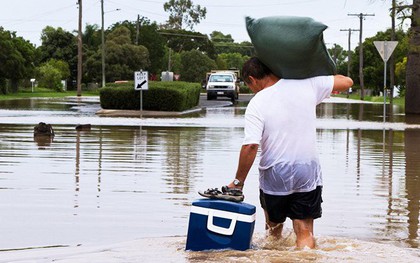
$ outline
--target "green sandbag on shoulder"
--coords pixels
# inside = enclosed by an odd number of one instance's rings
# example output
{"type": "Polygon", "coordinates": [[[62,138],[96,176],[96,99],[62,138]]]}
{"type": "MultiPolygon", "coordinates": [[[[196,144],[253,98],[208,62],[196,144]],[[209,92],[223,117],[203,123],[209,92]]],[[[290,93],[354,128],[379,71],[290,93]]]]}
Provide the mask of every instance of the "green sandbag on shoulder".
{"type": "Polygon", "coordinates": [[[259,59],[265,64],[278,76],[282,78],[293,79],[300,79],[318,76],[336,74],[336,66],[326,48],[323,38],[323,32],[328,26],[307,17],[283,16],[275,16],[256,19],[246,17],[246,27],[259,59]]]}

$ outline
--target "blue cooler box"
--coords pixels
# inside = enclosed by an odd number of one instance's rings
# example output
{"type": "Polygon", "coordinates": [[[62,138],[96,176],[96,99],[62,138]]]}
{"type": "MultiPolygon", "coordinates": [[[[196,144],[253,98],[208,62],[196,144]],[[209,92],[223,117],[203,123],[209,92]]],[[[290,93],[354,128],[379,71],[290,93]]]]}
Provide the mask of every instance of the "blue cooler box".
{"type": "Polygon", "coordinates": [[[197,251],[215,249],[225,249],[246,250],[250,248],[255,224],[255,206],[245,203],[238,203],[220,200],[202,199],[193,202],[191,209],[186,246],[186,250],[190,250],[197,251]]]}

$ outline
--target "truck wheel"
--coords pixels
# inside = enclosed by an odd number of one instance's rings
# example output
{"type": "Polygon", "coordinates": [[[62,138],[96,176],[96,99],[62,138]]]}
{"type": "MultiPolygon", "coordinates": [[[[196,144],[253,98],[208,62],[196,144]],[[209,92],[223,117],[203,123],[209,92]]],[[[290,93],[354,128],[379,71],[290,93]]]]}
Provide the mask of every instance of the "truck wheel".
{"type": "Polygon", "coordinates": [[[207,100],[213,100],[214,99],[214,95],[213,97],[212,95],[208,93],[207,96],[207,100]]]}

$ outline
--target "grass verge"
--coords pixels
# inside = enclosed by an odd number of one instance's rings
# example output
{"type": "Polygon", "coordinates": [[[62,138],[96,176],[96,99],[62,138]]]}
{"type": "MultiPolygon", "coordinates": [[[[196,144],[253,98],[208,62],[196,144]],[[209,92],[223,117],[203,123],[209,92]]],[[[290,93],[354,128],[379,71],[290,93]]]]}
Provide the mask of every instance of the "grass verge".
{"type": "MultiPolygon", "coordinates": [[[[382,96],[365,96],[364,99],[364,101],[377,102],[382,102],[383,104],[384,98],[383,96],[382,96]]],[[[393,98],[393,104],[396,105],[404,107],[405,105],[405,97],[399,97],[397,98],[393,98]]],[[[349,97],[349,99],[360,100],[360,96],[357,94],[350,94],[349,97]]],[[[345,98],[348,96],[345,94],[339,94],[337,95],[331,95],[334,97],[338,97],[345,98]]],[[[389,98],[387,98],[387,102],[389,103],[390,102],[389,98]]]]}
{"type": "MultiPolygon", "coordinates": [[[[33,93],[31,89],[25,89],[21,90],[17,93],[0,94],[0,100],[20,99],[25,98],[58,98],[70,96],[77,96],[77,91],[69,91],[59,92],[48,89],[40,88],[35,88],[33,93]]],[[[99,92],[98,90],[95,90],[91,91],[82,91],[82,96],[99,96],[99,92]]]]}

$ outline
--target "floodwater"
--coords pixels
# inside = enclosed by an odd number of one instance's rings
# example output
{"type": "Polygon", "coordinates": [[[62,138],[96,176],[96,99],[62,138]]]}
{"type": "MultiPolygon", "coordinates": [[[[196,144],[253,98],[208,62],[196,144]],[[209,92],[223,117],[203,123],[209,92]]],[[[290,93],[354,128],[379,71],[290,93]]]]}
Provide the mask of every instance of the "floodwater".
{"type": "MultiPolygon", "coordinates": [[[[149,248],[141,254],[137,249],[126,249],[114,262],[136,262],[144,255],[149,255],[150,262],[158,261],[183,262],[221,261],[244,262],[367,262],[415,262],[420,260],[420,232],[419,228],[420,192],[420,121],[406,117],[398,107],[388,108],[387,123],[382,123],[383,104],[353,103],[332,99],[318,106],[317,139],[324,178],[323,217],[314,222],[318,246],[316,250],[295,250],[290,221],[286,223],[285,239],[275,241],[265,237],[263,212],[259,206],[257,161],[252,168],[244,190],[245,202],[258,206],[252,250],[244,251],[184,252],[190,204],[199,197],[196,191],[227,184],[234,176],[243,135],[243,116],[246,104],[220,108],[208,108],[200,112],[178,118],[113,118],[96,116],[95,112],[100,109],[98,98],[80,98],[16,100],[0,101],[0,263],[2,257],[25,249],[40,250],[45,256],[52,247],[66,248],[104,246],[141,239],[127,247],[139,245],[149,248]],[[35,140],[33,136],[33,126],[41,121],[51,124],[55,131],[55,138],[35,140]],[[78,131],[74,128],[79,124],[92,124],[90,129],[78,131]]],[[[76,262],[87,262],[80,257],[76,262]]]]}

